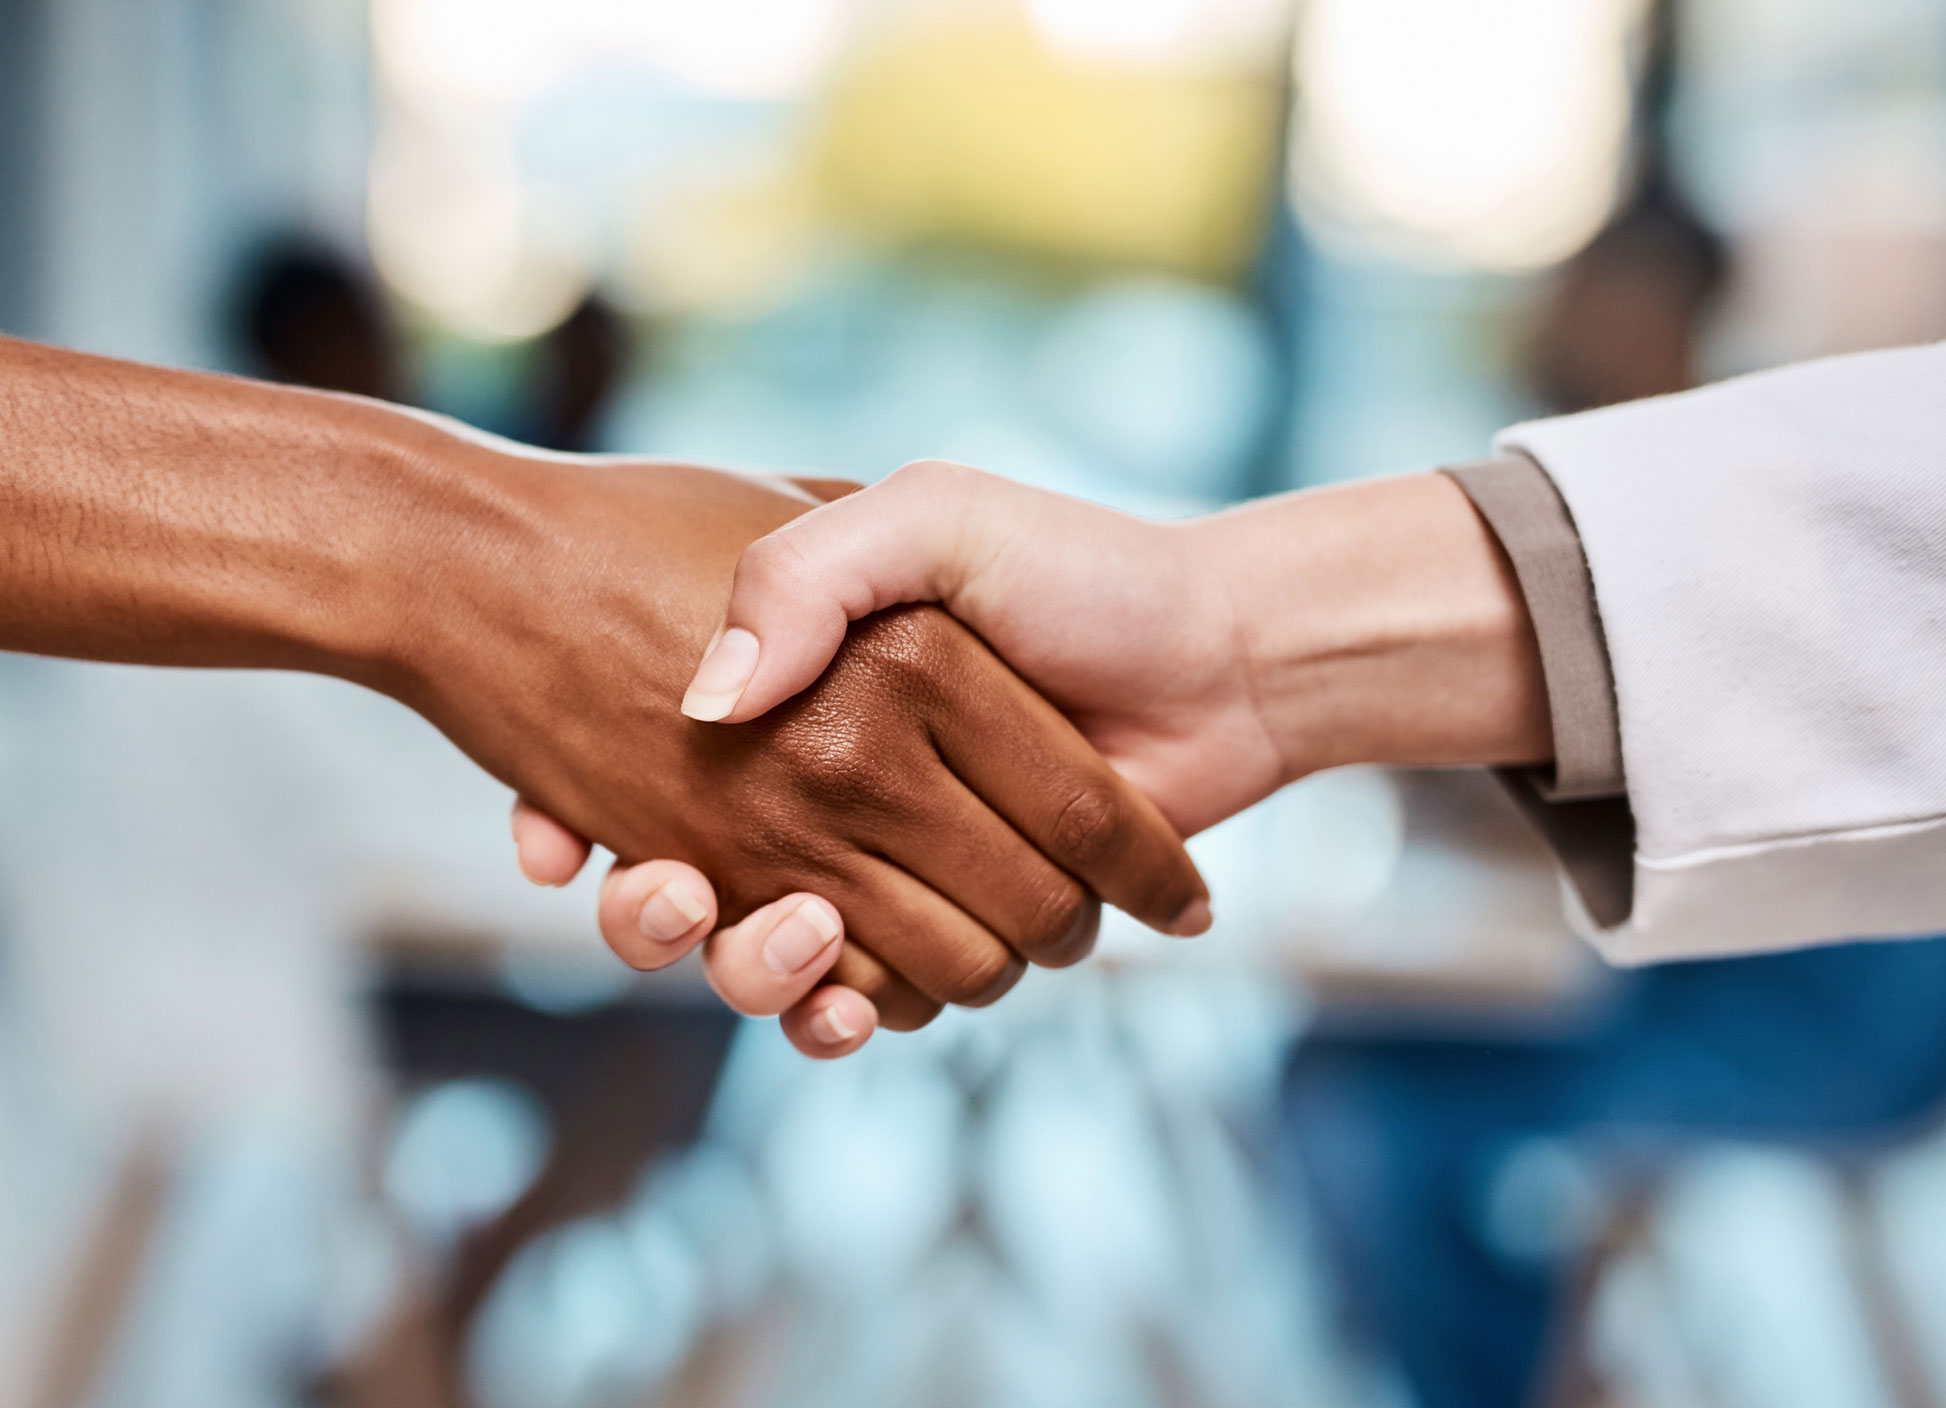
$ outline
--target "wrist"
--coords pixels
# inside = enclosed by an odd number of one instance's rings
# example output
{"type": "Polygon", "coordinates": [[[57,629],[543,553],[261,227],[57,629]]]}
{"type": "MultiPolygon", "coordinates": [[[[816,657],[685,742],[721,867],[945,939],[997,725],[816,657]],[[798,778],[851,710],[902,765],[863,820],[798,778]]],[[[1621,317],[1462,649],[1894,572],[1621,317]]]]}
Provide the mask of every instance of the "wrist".
{"type": "Polygon", "coordinates": [[[1540,763],[1552,755],[1552,742],[1538,647],[1521,592],[1499,544],[1455,483],[1430,473],[1284,496],[1205,520],[1205,556],[1224,583],[1239,657],[1264,729],[1282,760],[1285,782],[1328,767],[1357,763],[1423,765],[1540,763]]]}
{"type": "Polygon", "coordinates": [[[356,464],[359,527],[342,538],[344,587],[334,610],[305,644],[318,657],[314,667],[412,703],[447,673],[505,603],[509,591],[544,591],[532,575],[540,559],[533,550],[544,537],[545,480],[566,466],[509,454],[410,413],[362,404],[355,409],[368,417],[353,429],[347,458],[356,464]]]}
{"type": "Polygon", "coordinates": [[[816,501],[787,482],[677,462],[620,462],[547,455],[426,425],[431,441],[409,436],[395,471],[414,531],[398,541],[402,587],[368,661],[380,688],[438,722],[455,698],[491,698],[506,688],[510,673],[556,674],[568,655],[627,678],[641,705],[677,713],[684,687],[723,615],[738,558],[750,542],[804,512],[816,501]]]}

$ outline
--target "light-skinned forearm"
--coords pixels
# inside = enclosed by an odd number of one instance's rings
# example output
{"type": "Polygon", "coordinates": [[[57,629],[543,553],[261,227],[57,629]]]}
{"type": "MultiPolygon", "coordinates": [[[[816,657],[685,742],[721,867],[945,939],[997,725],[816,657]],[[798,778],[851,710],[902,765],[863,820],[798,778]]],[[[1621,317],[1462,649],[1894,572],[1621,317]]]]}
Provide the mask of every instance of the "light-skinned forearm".
{"type": "Polygon", "coordinates": [[[1326,767],[1359,762],[1411,765],[1540,763],[1553,754],[1547,699],[1537,643],[1517,581],[1492,532],[1449,477],[1427,473],[1265,500],[1183,526],[1197,560],[1224,583],[1229,621],[1266,732],[1282,757],[1286,781],[1326,767]]]}

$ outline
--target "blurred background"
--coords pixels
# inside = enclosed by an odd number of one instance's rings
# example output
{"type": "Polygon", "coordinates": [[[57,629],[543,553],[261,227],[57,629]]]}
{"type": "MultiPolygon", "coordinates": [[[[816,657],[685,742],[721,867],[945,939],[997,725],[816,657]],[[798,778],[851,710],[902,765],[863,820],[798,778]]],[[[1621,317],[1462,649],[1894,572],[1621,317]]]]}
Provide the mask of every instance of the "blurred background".
{"type": "MultiPolygon", "coordinates": [[[[0,1401],[38,1408],[865,1408],[1462,1408],[1925,1408],[1946,1399],[1946,950],[1930,941],[1614,975],[1566,934],[1547,863],[1488,777],[1353,770],[1315,778],[1198,840],[1220,927],[1191,946],[1110,925],[1100,963],[1031,978],[1004,1004],[819,1068],[717,1007],[691,971],[637,979],[599,947],[589,886],[532,893],[514,873],[503,792],[409,714],[333,681],[159,672],[0,657],[0,1401]]],[[[388,395],[533,442],[874,479],[915,456],[943,455],[1152,515],[1481,455],[1497,427],[1807,356],[1946,336],[1946,0],[123,0],[0,0],[0,329],[98,352],[388,395]]]]}

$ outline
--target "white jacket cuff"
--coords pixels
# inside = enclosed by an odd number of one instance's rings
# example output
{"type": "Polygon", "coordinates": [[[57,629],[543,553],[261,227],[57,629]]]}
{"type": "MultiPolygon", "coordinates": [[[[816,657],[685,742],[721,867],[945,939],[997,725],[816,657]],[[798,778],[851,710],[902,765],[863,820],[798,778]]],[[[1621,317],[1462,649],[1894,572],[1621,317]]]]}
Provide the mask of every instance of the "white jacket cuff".
{"type": "Polygon", "coordinates": [[[1560,490],[1581,535],[1613,668],[1628,796],[1636,824],[1634,903],[1627,922],[1592,934],[1605,953],[1621,963],[1766,951],[1849,938],[1946,931],[1946,348],[1931,347],[1829,359],[1691,392],[1512,428],[1498,445],[1534,456],[1560,490]]]}

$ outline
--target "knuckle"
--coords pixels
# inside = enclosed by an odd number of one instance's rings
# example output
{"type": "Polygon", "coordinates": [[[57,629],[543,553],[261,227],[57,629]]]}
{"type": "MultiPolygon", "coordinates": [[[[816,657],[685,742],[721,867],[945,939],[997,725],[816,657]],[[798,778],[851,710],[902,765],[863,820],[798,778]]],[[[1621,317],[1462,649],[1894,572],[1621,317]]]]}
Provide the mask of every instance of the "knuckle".
{"type": "Polygon", "coordinates": [[[821,803],[849,809],[876,808],[897,794],[899,785],[898,769],[890,762],[888,752],[868,739],[855,718],[840,720],[802,720],[781,731],[774,742],[800,784],[810,791],[821,803]]]}
{"type": "Polygon", "coordinates": [[[961,462],[933,458],[909,462],[887,478],[886,491],[905,494],[919,509],[936,512],[943,507],[965,506],[990,499],[994,492],[1007,483],[989,472],[961,462]]]}
{"type": "Polygon", "coordinates": [[[746,548],[736,568],[736,586],[752,588],[761,594],[794,593],[804,584],[808,567],[796,545],[781,530],[751,542],[746,548]]]}
{"type": "Polygon", "coordinates": [[[1079,788],[1062,807],[1053,824],[1052,838],[1060,859],[1072,866],[1085,868],[1106,859],[1119,845],[1126,820],[1123,804],[1109,789],[1099,783],[1088,783],[1079,788]]]}
{"type": "Polygon", "coordinates": [[[938,607],[927,605],[903,605],[886,609],[853,624],[824,680],[818,697],[855,708],[862,700],[881,707],[890,702],[910,713],[931,713],[954,698],[953,683],[964,675],[964,656],[971,637],[938,607]]]}
{"type": "Polygon", "coordinates": [[[928,679],[937,669],[943,654],[950,649],[952,632],[945,614],[936,607],[924,605],[903,605],[879,613],[854,627],[849,644],[850,652],[889,676],[928,679]]]}
{"type": "Polygon", "coordinates": [[[1027,911],[1027,921],[1020,935],[1020,947],[1035,960],[1048,949],[1055,949],[1080,920],[1089,900],[1081,887],[1064,875],[1054,875],[1041,884],[1027,911]]]}
{"type": "Polygon", "coordinates": [[[1037,906],[1020,946],[1030,961],[1045,967],[1065,967],[1082,960],[1092,948],[1099,912],[1095,900],[1081,887],[1063,875],[1058,884],[1051,886],[1037,906]]]}
{"type": "Polygon", "coordinates": [[[969,1007],[981,1007],[996,1001],[1018,981],[1025,966],[1018,955],[1000,944],[985,944],[977,952],[969,954],[946,976],[937,995],[954,1004],[969,1007]]]}
{"type": "Polygon", "coordinates": [[[933,492],[960,479],[970,472],[966,466],[950,461],[934,458],[923,458],[905,463],[887,477],[889,481],[896,480],[901,487],[926,492],[933,492]]]}

